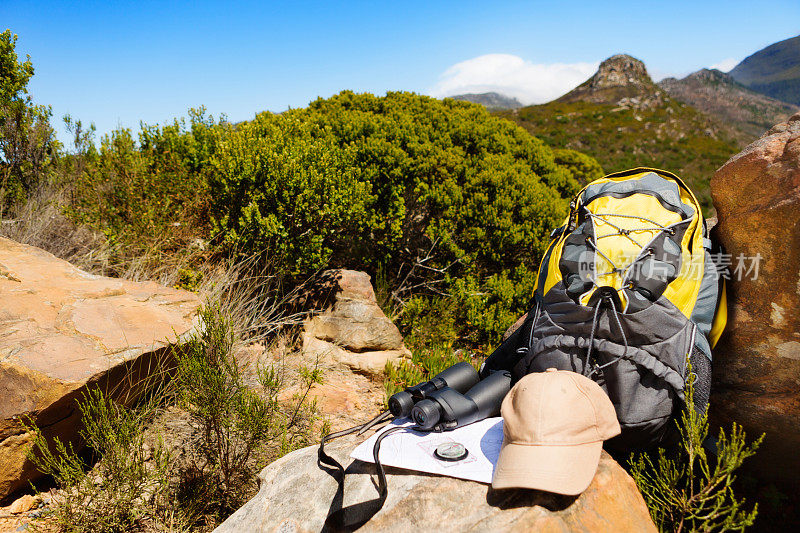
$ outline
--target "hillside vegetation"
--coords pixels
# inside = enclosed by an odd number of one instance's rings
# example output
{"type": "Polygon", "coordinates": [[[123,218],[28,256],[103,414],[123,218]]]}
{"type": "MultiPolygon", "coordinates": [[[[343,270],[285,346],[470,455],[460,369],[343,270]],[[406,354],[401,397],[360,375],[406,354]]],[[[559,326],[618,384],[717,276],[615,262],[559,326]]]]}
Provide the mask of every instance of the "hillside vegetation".
{"type": "Polygon", "coordinates": [[[712,206],[709,188],[709,181],[715,170],[739,150],[737,143],[714,129],[712,122],[688,106],[673,101],[660,108],[641,110],[610,105],[580,102],[572,103],[553,102],[548,104],[523,108],[516,112],[501,115],[512,119],[551,146],[578,150],[595,158],[608,173],[640,166],[648,166],[668,170],[677,174],[686,180],[708,213],[712,206]]]}
{"type": "Polygon", "coordinates": [[[390,301],[401,321],[411,320],[428,306],[420,298],[444,297],[453,304],[453,324],[458,324],[459,335],[480,343],[495,339],[527,305],[538,260],[549,239],[549,231],[564,219],[567,199],[577,191],[585,168],[560,156],[561,165],[550,148],[512,123],[493,117],[481,107],[449,99],[442,101],[409,93],[390,93],[384,97],[346,92],[313,102],[306,108],[277,115],[263,113],[247,124],[217,129],[217,152],[210,158],[211,212],[214,230],[224,248],[245,254],[266,249],[279,258],[296,281],[320,268],[349,267],[382,274],[388,285],[390,301]]]}
{"type": "Polygon", "coordinates": [[[619,55],[605,60],[592,78],[566,95],[552,102],[497,114],[514,121],[552,147],[577,150],[595,158],[608,173],[640,166],[650,166],[674,172],[686,180],[697,196],[707,213],[712,209],[709,187],[709,181],[715,170],[747,143],[737,139],[736,131],[689,106],[672,99],[649,78],[643,64],[630,56],[619,55]]]}

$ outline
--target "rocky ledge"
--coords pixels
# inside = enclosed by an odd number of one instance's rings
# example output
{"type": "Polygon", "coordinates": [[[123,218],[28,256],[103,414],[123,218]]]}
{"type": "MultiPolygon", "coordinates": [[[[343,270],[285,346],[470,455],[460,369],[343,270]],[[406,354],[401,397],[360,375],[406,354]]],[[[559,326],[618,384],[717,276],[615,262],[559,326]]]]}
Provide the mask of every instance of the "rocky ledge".
{"type": "MultiPolygon", "coordinates": [[[[643,500],[630,476],[604,451],[596,475],[589,488],[577,498],[530,490],[494,490],[485,484],[387,467],[388,498],[382,510],[359,530],[365,532],[393,532],[409,527],[419,531],[541,531],[564,532],[631,531],[641,532],[656,531],[643,500]]],[[[216,529],[216,533],[232,533],[241,531],[298,533],[327,531],[324,522],[332,507],[332,502],[338,487],[336,479],[318,466],[316,445],[292,452],[267,467],[259,475],[260,488],[258,494],[216,529]]],[[[377,498],[374,482],[375,465],[349,459],[349,453],[358,441],[346,437],[326,447],[326,451],[347,468],[343,505],[347,506],[377,498]]]]}
{"type": "Polygon", "coordinates": [[[323,364],[338,366],[356,372],[374,376],[382,376],[387,362],[395,362],[412,354],[405,346],[400,331],[379,307],[369,274],[351,270],[330,270],[323,273],[304,293],[304,305],[317,310],[304,324],[302,336],[302,351],[306,360],[312,363],[316,360],[323,364]]]}
{"type": "Polygon", "coordinates": [[[139,395],[145,378],[163,369],[169,346],[179,342],[194,329],[199,300],[196,295],[149,282],[142,283],[91,275],[40,249],[0,237],[0,501],[17,490],[29,487],[29,481],[40,475],[24,455],[33,438],[22,422],[33,420],[46,436],[77,444],[79,413],[76,402],[90,385],[100,387],[123,403],[133,402],[139,395]]]}

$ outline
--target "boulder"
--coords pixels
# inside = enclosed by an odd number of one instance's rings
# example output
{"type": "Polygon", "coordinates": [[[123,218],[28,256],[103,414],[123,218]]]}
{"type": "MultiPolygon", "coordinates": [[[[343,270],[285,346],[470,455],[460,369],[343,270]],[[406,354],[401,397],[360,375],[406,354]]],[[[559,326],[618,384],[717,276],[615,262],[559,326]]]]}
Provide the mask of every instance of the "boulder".
{"type": "Polygon", "coordinates": [[[751,438],[766,432],[765,441],[757,455],[749,461],[756,475],[769,479],[795,482],[800,468],[800,456],[795,452],[800,446],[800,112],[784,123],[774,127],[719,169],[711,182],[711,192],[719,219],[715,232],[733,263],[733,278],[728,285],[729,309],[728,326],[714,353],[714,388],[711,403],[713,421],[726,426],[733,421],[740,422],[751,438]],[[736,273],[741,256],[745,270],[736,273]]]}
{"type": "Polygon", "coordinates": [[[32,434],[25,428],[24,421],[33,420],[47,438],[59,437],[63,441],[76,442],[79,418],[76,402],[89,387],[100,387],[124,403],[133,402],[141,392],[147,377],[164,369],[168,347],[189,335],[195,326],[195,314],[200,302],[197,296],[150,282],[142,283],[91,275],[40,249],[0,238],[0,388],[0,500],[5,499],[16,490],[29,487],[29,482],[39,475],[24,453],[32,441],[32,434]]]}
{"type": "MultiPolygon", "coordinates": [[[[349,270],[325,271],[312,290],[314,306],[324,310],[305,321],[302,337],[302,350],[306,359],[342,366],[356,372],[372,375],[382,375],[387,361],[396,361],[410,354],[397,327],[385,315],[379,306],[368,273],[349,270]]],[[[306,301],[305,306],[313,305],[306,301]]]]}
{"type": "MultiPolygon", "coordinates": [[[[407,528],[417,531],[503,531],[594,532],[600,531],[639,532],[656,531],[644,502],[632,479],[610,456],[603,452],[596,475],[589,488],[577,498],[530,490],[509,490],[495,491],[485,484],[387,467],[388,497],[383,508],[358,531],[366,532],[392,532],[407,528]]],[[[216,533],[253,532],[317,532],[323,530],[324,521],[331,510],[331,504],[338,487],[336,480],[317,465],[317,446],[311,446],[291,453],[266,467],[259,475],[260,490],[254,497],[216,529],[216,533]]],[[[326,451],[347,468],[344,501],[345,506],[377,498],[374,465],[349,459],[349,454],[357,440],[344,437],[326,447],[326,451]]]]}

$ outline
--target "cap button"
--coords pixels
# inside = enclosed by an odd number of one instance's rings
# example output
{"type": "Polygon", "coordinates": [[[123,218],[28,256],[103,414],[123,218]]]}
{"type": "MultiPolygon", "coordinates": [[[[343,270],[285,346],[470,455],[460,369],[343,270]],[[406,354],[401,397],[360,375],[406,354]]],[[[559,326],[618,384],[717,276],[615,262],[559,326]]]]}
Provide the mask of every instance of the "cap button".
{"type": "Polygon", "coordinates": [[[553,367],[546,369],[546,372],[556,372],[559,370],[556,368],[551,368],[553,367]]]}

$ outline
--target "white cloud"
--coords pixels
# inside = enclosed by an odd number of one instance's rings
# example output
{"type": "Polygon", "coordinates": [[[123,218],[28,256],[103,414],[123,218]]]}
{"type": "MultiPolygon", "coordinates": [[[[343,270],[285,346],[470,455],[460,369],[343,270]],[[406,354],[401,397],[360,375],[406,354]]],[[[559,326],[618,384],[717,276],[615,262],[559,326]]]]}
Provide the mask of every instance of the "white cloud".
{"type": "Polygon", "coordinates": [[[727,72],[733,69],[739,62],[739,60],[732,58],[728,58],[721,61],[710,66],[709,68],[719,70],[723,72],[727,72]]]}
{"type": "Polygon", "coordinates": [[[496,92],[517,98],[524,104],[544,103],[561,96],[589,78],[597,69],[599,62],[566,64],[562,63],[542,64],[535,64],[514,55],[506,54],[487,54],[458,63],[448,68],[441,76],[437,84],[430,90],[430,94],[436,97],[441,97],[467,93],[496,92]]]}

